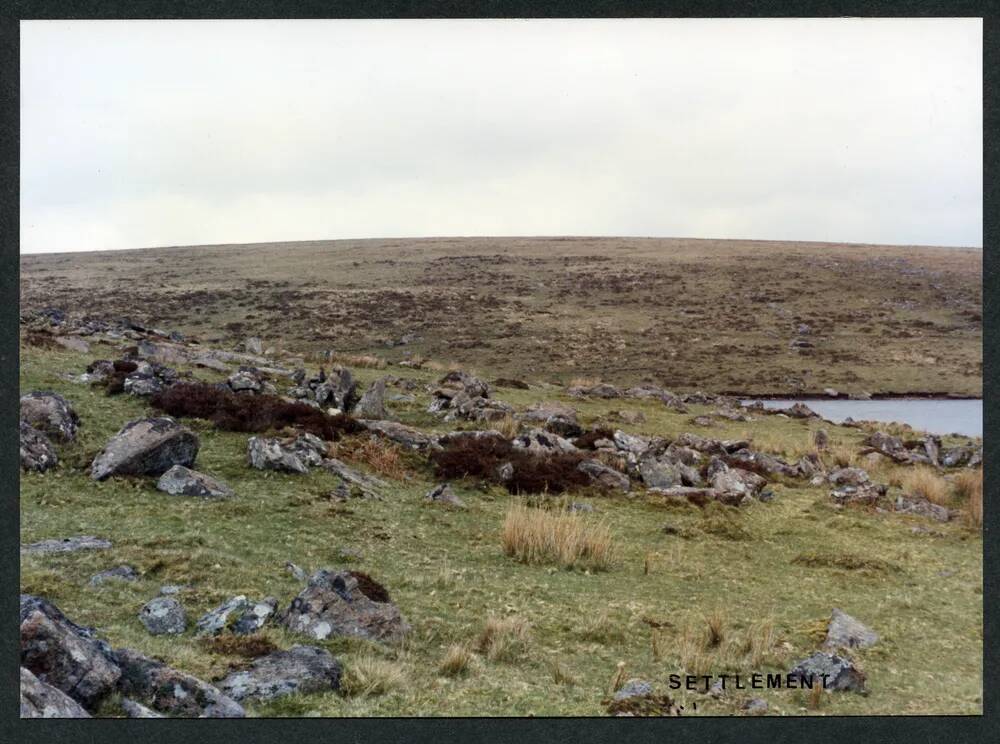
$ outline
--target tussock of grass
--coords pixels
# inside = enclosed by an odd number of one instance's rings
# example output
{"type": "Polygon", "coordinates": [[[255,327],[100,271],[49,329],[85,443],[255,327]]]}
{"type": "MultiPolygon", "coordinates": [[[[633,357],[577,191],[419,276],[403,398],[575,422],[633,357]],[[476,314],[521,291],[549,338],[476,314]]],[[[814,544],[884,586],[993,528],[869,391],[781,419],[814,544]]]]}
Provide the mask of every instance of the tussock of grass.
{"type": "Polygon", "coordinates": [[[549,660],[547,664],[553,680],[555,684],[571,686],[577,684],[578,680],[567,669],[564,665],[557,660],[549,660]]]}
{"type": "Polygon", "coordinates": [[[338,447],[337,452],[352,460],[366,465],[379,475],[396,480],[401,480],[409,476],[405,461],[404,454],[398,445],[375,436],[370,436],[342,447],[338,447]]]}
{"type": "Polygon", "coordinates": [[[469,670],[474,658],[470,649],[467,644],[452,644],[447,649],[438,667],[438,672],[443,675],[448,676],[459,676],[467,673],[469,670]]]}
{"type": "Polygon", "coordinates": [[[340,354],[334,353],[327,356],[327,361],[345,366],[352,367],[375,369],[384,369],[388,366],[386,360],[373,355],[358,355],[340,354]]]}
{"type": "Polygon", "coordinates": [[[604,571],[610,567],[613,557],[613,545],[610,531],[606,525],[593,522],[578,514],[573,513],[548,511],[515,504],[507,512],[502,531],[502,542],[505,554],[525,563],[550,563],[569,568],[580,567],[604,571]]]}
{"type": "Polygon", "coordinates": [[[507,662],[514,661],[523,654],[526,649],[529,637],[529,625],[525,619],[515,616],[503,617],[489,616],[477,641],[476,649],[491,662],[507,662]]]}
{"type": "Polygon", "coordinates": [[[248,658],[255,658],[266,655],[278,650],[278,646],[269,639],[259,635],[236,636],[227,634],[218,636],[202,638],[198,641],[210,653],[248,658]]]}
{"type": "Polygon", "coordinates": [[[516,420],[512,414],[508,413],[501,419],[493,423],[491,428],[501,433],[505,438],[510,439],[518,435],[520,427],[520,423],[516,420]]]}
{"type": "Polygon", "coordinates": [[[625,634],[622,622],[612,618],[609,612],[607,608],[583,626],[580,633],[580,637],[587,641],[605,644],[619,643],[625,640],[625,634]]]}
{"type": "Polygon", "coordinates": [[[945,506],[951,501],[947,482],[932,468],[925,466],[917,466],[908,469],[902,480],[902,488],[907,492],[915,496],[922,497],[935,504],[945,506]]]}
{"type": "Polygon", "coordinates": [[[345,669],[341,684],[341,691],[349,697],[379,696],[402,687],[406,677],[405,670],[399,662],[382,659],[372,655],[361,655],[345,663],[345,669]]]}
{"type": "Polygon", "coordinates": [[[966,520],[972,527],[981,528],[983,520],[983,469],[979,469],[972,471],[967,470],[959,473],[955,476],[953,483],[956,498],[966,504],[966,520]]]}

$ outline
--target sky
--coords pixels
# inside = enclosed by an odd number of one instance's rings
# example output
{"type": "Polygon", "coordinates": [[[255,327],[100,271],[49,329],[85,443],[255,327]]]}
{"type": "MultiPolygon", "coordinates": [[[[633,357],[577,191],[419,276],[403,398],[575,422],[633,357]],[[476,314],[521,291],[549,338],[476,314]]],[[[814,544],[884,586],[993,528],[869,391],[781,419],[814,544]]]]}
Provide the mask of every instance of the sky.
{"type": "Polygon", "coordinates": [[[691,237],[982,246],[982,27],[980,19],[629,20],[367,21],[37,21],[21,22],[21,253],[97,250],[159,246],[380,237],[543,235],[691,237]]]}

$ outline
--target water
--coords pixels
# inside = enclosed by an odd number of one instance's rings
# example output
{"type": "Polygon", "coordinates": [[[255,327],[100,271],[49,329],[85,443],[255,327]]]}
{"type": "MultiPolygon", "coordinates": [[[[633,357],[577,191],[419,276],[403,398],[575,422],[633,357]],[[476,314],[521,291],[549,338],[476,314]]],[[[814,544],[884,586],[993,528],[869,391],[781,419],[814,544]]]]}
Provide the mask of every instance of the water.
{"type": "Polygon", "coordinates": [[[983,424],[982,400],[929,399],[903,398],[901,399],[861,400],[835,399],[763,400],[764,405],[769,408],[786,408],[796,402],[802,402],[823,417],[838,424],[849,417],[855,420],[865,420],[906,423],[916,429],[940,435],[954,433],[970,436],[982,436],[983,424]]]}

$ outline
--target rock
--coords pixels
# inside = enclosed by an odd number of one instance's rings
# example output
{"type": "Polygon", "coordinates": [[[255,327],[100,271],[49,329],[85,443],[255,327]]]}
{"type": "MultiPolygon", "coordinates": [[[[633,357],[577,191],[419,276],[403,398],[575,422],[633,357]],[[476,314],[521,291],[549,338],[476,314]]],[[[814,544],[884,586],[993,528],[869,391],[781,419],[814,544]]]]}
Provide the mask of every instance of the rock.
{"type": "Polygon", "coordinates": [[[165,634],[176,635],[184,632],[187,624],[186,614],[182,605],[175,598],[159,596],[146,603],[140,611],[139,618],[148,632],[153,635],[161,635],[165,634]]]}
{"type": "Polygon", "coordinates": [[[571,502],[567,508],[570,513],[593,513],[595,510],[591,504],[583,502],[571,502]]]}
{"type": "Polygon", "coordinates": [[[308,582],[308,575],[306,571],[294,563],[289,561],[284,564],[287,570],[299,581],[304,582],[308,582]]]}
{"type": "Polygon", "coordinates": [[[179,585],[171,584],[167,584],[161,586],[159,590],[159,594],[165,596],[175,595],[179,593],[187,587],[179,585]]]}
{"type": "Polygon", "coordinates": [[[116,567],[100,572],[92,576],[88,583],[91,586],[99,586],[109,581],[120,581],[133,582],[139,579],[139,575],[134,567],[126,565],[121,565],[116,567]]]}
{"type": "Polygon", "coordinates": [[[423,450],[430,446],[434,440],[432,436],[415,428],[392,421],[384,420],[357,419],[359,423],[369,431],[374,432],[396,443],[414,450],[423,450]]]}
{"type": "Polygon", "coordinates": [[[460,370],[449,371],[439,382],[439,385],[456,390],[460,390],[466,393],[469,397],[474,398],[480,397],[485,398],[490,397],[490,389],[488,384],[484,381],[470,374],[460,370]]]}
{"type": "Polygon", "coordinates": [[[870,482],[870,478],[867,472],[861,468],[851,467],[847,467],[833,471],[827,476],[827,480],[832,484],[838,486],[848,485],[851,486],[861,486],[870,482]]]}
{"type": "Polygon", "coordinates": [[[898,496],[895,503],[894,509],[896,512],[928,517],[940,522],[946,522],[951,519],[952,513],[945,507],[933,503],[924,498],[915,497],[909,498],[902,496],[898,496]]]}
{"type": "Polygon", "coordinates": [[[597,459],[588,459],[582,461],[578,464],[577,469],[587,474],[595,485],[603,488],[628,492],[630,488],[630,481],[628,477],[597,459]]]}
{"type": "Polygon", "coordinates": [[[386,381],[384,377],[373,382],[354,408],[352,413],[355,417],[380,420],[387,419],[389,415],[385,407],[385,389],[386,381]]]}
{"type": "Polygon", "coordinates": [[[751,698],[741,705],[741,711],[747,715],[762,715],[766,713],[769,707],[767,702],[761,698],[751,698]]]}
{"type": "Polygon", "coordinates": [[[844,485],[830,492],[830,497],[839,505],[843,506],[847,504],[870,507],[876,507],[884,497],[887,490],[887,486],[870,483],[866,483],[858,486],[844,485]]]}
{"type": "Polygon", "coordinates": [[[616,415],[623,422],[633,425],[645,422],[646,418],[642,411],[634,410],[619,410],[616,415]]]}
{"type": "Polygon", "coordinates": [[[711,486],[720,491],[732,494],[754,497],[758,496],[767,482],[764,478],[755,473],[735,468],[728,468],[724,471],[717,472],[711,479],[711,486]]]}
{"type": "Polygon", "coordinates": [[[300,435],[292,440],[281,440],[274,438],[251,437],[248,441],[248,461],[251,467],[263,470],[275,470],[303,474],[308,472],[309,467],[321,465],[327,450],[326,444],[314,435],[306,433],[300,435]]]}
{"type": "Polygon", "coordinates": [[[19,424],[19,447],[20,467],[26,471],[44,472],[58,465],[58,457],[52,444],[46,436],[22,420],[19,424]]]}
{"type": "Polygon", "coordinates": [[[821,428],[816,430],[813,437],[813,443],[818,450],[825,450],[829,445],[829,437],[827,431],[821,428]]]}
{"type": "Polygon", "coordinates": [[[643,697],[652,694],[654,689],[652,684],[644,680],[636,678],[633,678],[626,681],[622,687],[616,691],[613,697],[614,701],[619,701],[626,700],[630,698],[643,697]]]}
{"type": "Polygon", "coordinates": [[[801,477],[809,478],[823,471],[823,463],[815,453],[808,453],[800,458],[794,467],[798,472],[801,477]]]}
{"type": "Polygon", "coordinates": [[[121,702],[122,709],[128,718],[164,718],[164,716],[137,702],[127,698],[123,698],[121,702]]]}
{"type": "Polygon", "coordinates": [[[698,426],[707,427],[713,427],[715,424],[711,417],[703,415],[694,417],[695,418],[691,419],[691,423],[698,426]]]}
{"type": "Polygon", "coordinates": [[[261,355],[264,353],[264,348],[262,340],[258,337],[253,336],[245,339],[242,343],[242,350],[250,354],[261,355]]]}
{"type": "Polygon", "coordinates": [[[334,366],[331,371],[329,376],[315,386],[314,391],[316,402],[322,407],[332,407],[344,412],[350,411],[357,400],[356,384],[351,373],[346,367],[334,366]]]}
{"type": "Polygon", "coordinates": [[[282,625],[292,631],[320,640],[338,636],[349,636],[379,641],[398,641],[411,630],[394,603],[388,602],[376,602],[368,598],[359,588],[357,579],[347,571],[332,572],[327,570],[319,570],[311,577],[307,586],[292,602],[290,608],[279,618],[282,625]]]}
{"type": "Polygon", "coordinates": [[[973,447],[955,446],[957,447],[942,449],[939,455],[939,461],[941,466],[950,468],[960,466],[972,457],[973,451],[973,447]]]}
{"type": "Polygon", "coordinates": [[[77,536],[58,539],[45,540],[21,547],[21,552],[31,554],[65,553],[83,550],[110,549],[112,545],[109,541],[92,536],[77,536]]]}
{"type": "Polygon", "coordinates": [[[940,466],[941,441],[939,437],[929,436],[923,439],[921,444],[925,454],[930,464],[936,467],[940,466]]]}
{"type": "Polygon", "coordinates": [[[831,398],[835,398],[839,397],[839,392],[835,389],[827,387],[823,389],[824,394],[831,398]]]}
{"type": "Polygon", "coordinates": [[[325,469],[341,477],[350,487],[358,489],[365,497],[379,500],[383,498],[389,487],[385,482],[376,477],[364,474],[348,466],[337,458],[327,458],[322,464],[325,469]]]}
{"type": "Polygon", "coordinates": [[[115,658],[122,672],[119,688],[124,695],[138,698],[155,710],[172,716],[208,718],[232,718],[246,716],[243,708],[235,701],[210,684],[128,649],[115,651],[115,658]]]}
{"type": "Polygon", "coordinates": [[[258,394],[264,392],[266,377],[256,367],[242,366],[237,371],[232,373],[227,379],[226,383],[234,392],[258,394]]]}
{"type": "Polygon", "coordinates": [[[770,475],[775,475],[796,478],[803,477],[798,467],[793,466],[777,457],[763,452],[755,452],[747,448],[731,453],[728,459],[730,466],[739,467],[756,472],[763,471],[770,475]]]}
{"type": "Polygon", "coordinates": [[[575,397],[594,397],[608,399],[621,397],[621,391],[611,385],[603,383],[599,383],[591,386],[579,386],[568,388],[568,394],[575,397]]]}
{"type": "Polygon", "coordinates": [[[641,455],[649,449],[652,443],[650,438],[638,435],[629,434],[621,430],[617,430],[613,433],[612,440],[616,448],[624,452],[630,453],[637,456],[641,455]]]}
{"type": "Polygon", "coordinates": [[[231,598],[218,607],[202,616],[196,623],[196,631],[198,635],[217,635],[227,630],[235,635],[246,635],[258,632],[277,611],[277,599],[269,597],[257,602],[250,602],[244,594],[231,598]]]}
{"type": "Polygon", "coordinates": [[[85,340],[77,336],[67,335],[54,335],[53,340],[61,346],[71,351],[82,353],[87,353],[90,349],[89,343],[85,340]]]}
{"type": "Polygon", "coordinates": [[[719,440],[703,437],[690,433],[683,433],[674,440],[674,445],[686,447],[705,454],[721,456],[749,448],[750,443],[745,440],[719,440]]]}
{"type": "Polygon", "coordinates": [[[91,718],[90,714],[77,702],[60,690],[39,680],[32,672],[21,666],[20,671],[20,718],[91,718]]]}
{"type": "Polygon", "coordinates": [[[780,411],[782,413],[792,418],[819,418],[818,414],[801,402],[797,402],[791,406],[780,411]]]}
{"type": "Polygon", "coordinates": [[[340,663],[327,651],[317,647],[297,645],[286,651],[278,651],[257,659],[245,670],[236,671],[230,674],[219,683],[220,690],[235,700],[242,702],[246,700],[260,702],[291,694],[305,694],[339,689],[342,670],[340,663]]]}
{"type": "Polygon", "coordinates": [[[512,463],[506,462],[497,467],[496,475],[499,482],[504,483],[508,482],[513,478],[514,472],[514,467],[512,463]]]}
{"type": "Polygon", "coordinates": [[[828,627],[827,634],[824,646],[830,649],[847,648],[867,648],[873,645],[878,641],[879,637],[875,632],[851,616],[834,607],[828,627]]]}
{"type": "Polygon", "coordinates": [[[175,465],[163,474],[157,482],[157,489],[172,495],[198,496],[208,498],[219,498],[234,496],[232,489],[222,482],[210,476],[190,469],[181,465],[175,465]]]}
{"type": "Polygon", "coordinates": [[[789,678],[797,680],[800,687],[809,687],[815,684],[823,685],[827,690],[864,692],[866,677],[850,660],[831,653],[817,652],[811,656],[798,662],[789,673],[789,678]]]}
{"type": "Polygon", "coordinates": [[[113,475],[161,475],[175,465],[192,466],[199,449],[199,440],[195,434],[169,417],[134,420],[125,425],[108,443],[92,462],[91,477],[95,480],[103,480],[113,475]]]}
{"type": "Polygon", "coordinates": [[[876,432],[867,437],[863,442],[864,445],[870,447],[897,462],[906,463],[910,461],[910,455],[899,438],[880,432],[876,432]]]}
{"type": "Polygon", "coordinates": [[[143,397],[151,396],[162,391],[165,387],[164,383],[156,376],[149,374],[131,374],[124,379],[123,384],[124,392],[131,395],[143,397]]]}
{"type": "Polygon", "coordinates": [[[111,647],[97,638],[93,629],[81,627],[69,620],[54,605],[39,597],[21,594],[20,599],[20,626],[21,650],[20,663],[42,682],[60,690],[91,711],[105,695],[112,691],[122,673],[111,656],[111,647]]]}
{"type": "Polygon", "coordinates": [[[62,442],[70,442],[75,440],[80,421],[79,417],[64,397],[53,392],[36,391],[20,397],[20,419],[49,437],[62,442]]]}
{"type": "Polygon", "coordinates": [[[426,495],[425,499],[430,502],[446,504],[452,506],[464,509],[465,505],[453,492],[449,484],[440,484],[433,489],[426,495]]]}
{"type": "Polygon", "coordinates": [[[664,489],[683,485],[683,476],[680,463],[667,459],[660,459],[653,457],[642,458],[639,463],[638,470],[643,483],[650,488],[664,489]]]}
{"type": "Polygon", "coordinates": [[[548,456],[554,454],[574,452],[578,449],[568,440],[556,434],[539,429],[531,429],[520,434],[511,441],[514,448],[525,450],[533,455],[548,456]]]}

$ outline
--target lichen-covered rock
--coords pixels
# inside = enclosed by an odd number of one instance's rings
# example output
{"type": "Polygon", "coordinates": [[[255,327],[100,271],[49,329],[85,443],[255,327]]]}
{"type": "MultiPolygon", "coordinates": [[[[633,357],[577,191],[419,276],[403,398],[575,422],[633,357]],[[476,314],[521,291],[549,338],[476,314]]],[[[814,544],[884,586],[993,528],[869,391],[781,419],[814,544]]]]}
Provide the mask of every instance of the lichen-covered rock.
{"type": "Polygon", "coordinates": [[[128,718],[164,718],[164,716],[137,702],[127,698],[121,700],[121,708],[128,718]]]}
{"type": "Polygon", "coordinates": [[[280,618],[281,624],[290,630],[319,640],[339,636],[350,636],[379,641],[396,641],[405,636],[411,629],[396,605],[390,602],[377,602],[368,598],[359,587],[357,579],[350,572],[319,570],[311,577],[307,586],[292,602],[290,607],[280,618]]]}
{"type": "Polygon", "coordinates": [[[205,498],[222,498],[234,496],[232,489],[220,480],[181,465],[175,465],[163,474],[157,482],[157,489],[172,495],[178,495],[197,496],[205,498]]]}
{"type": "Polygon", "coordinates": [[[865,470],[855,467],[846,467],[832,471],[827,478],[830,483],[837,486],[862,486],[870,482],[869,474],[865,470]]]}
{"type": "Polygon", "coordinates": [[[919,497],[908,498],[903,496],[898,496],[893,509],[898,513],[903,513],[932,518],[940,522],[946,522],[950,520],[952,516],[952,512],[945,507],[933,503],[925,498],[919,497]]]}
{"type": "Polygon", "coordinates": [[[66,553],[82,550],[108,549],[112,547],[112,543],[106,540],[92,536],[75,536],[66,538],[45,540],[30,544],[21,548],[21,552],[29,554],[66,553]]]}
{"type": "Polygon", "coordinates": [[[23,420],[19,424],[19,447],[20,465],[23,470],[42,472],[50,469],[58,464],[58,456],[50,440],[43,434],[23,420]]]}
{"type": "Polygon", "coordinates": [[[90,714],[78,703],[60,690],[39,680],[32,672],[21,666],[20,671],[20,718],[91,718],[90,714]]]}
{"type": "Polygon", "coordinates": [[[598,487],[625,492],[630,490],[631,483],[627,476],[596,459],[588,459],[580,462],[577,468],[588,475],[593,483],[598,487]]]}
{"type": "Polygon", "coordinates": [[[437,486],[426,495],[425,499],[430,502],[443,504],[464,509],[465,505],[458,496],[454,494],[449,484],[445,483],[437,486]]]}
{"type": "Polygon", "coordinates": [[[125,425],[108,443],[92,462],[91,477],[95,480],[102,480],[114,475],[161,475],[175,465],[192,466],[199,449],[199,438],[188,429],[169,417],[134,420],[125,425]]]}
{"type": "Polygon", "coordinates": [[[834,608],[828,626],[826,639],[824,645],[829,649],[846,648],[866,648],[875,644],[879,640],[879,635],[859,621],[838,608],[834,608]]]}
{"type": "Polygon", "coordinates": [[[798,662],[789,673],[789,678],[796,680],[800,687],[810,687],[814,685],[820,685],[829,690],[865,692],[866,676],[850,660],[832,653],[816,652],[809,657],[798,662]]]}
{"type": "Polygon", "coordinates": [[[727,468],[716,473],[711,480],[712,487],[720,491],[743,496],[757,497],[767,482],[763,477],[755,473],[737,468],[727,468]]]}
{"type": "Polygon", "coordinates": [[[317,647],[297,645],[286,651],[279,651],[257,659],[246,669],[233,672],[219,682],[220,690],[239,702],[250,700],[256,702],[268,701],[286,695],[339,690],[342,669],[340,663],[327,651],[317,647]]]}
{"type": "Polygon", "coordinates": [[[245,717],[245,711],[237,702],[210,684],[129,649],[115,651],[115,658],[121,670],[119,689],[124,695],[139,699],[156,711],[179,717],[222,718],[245,717]]]}
{"type": "Polygon", "coordinates": [[[239,635],[251,634],[259,631],[274,614],[277,608],[277,599],[269,597],[257,602],[251,602],[245,595],[239,595],[229,599],[221,605],[202,616],[196,623],[196,627],[198,635],[217,635],[226,631],[239,635]]]}
{"type": "Polygon", "coordinates": [[[75,440],[80,421],[79,417],[64,397],[53,392],[43,391],[35,391],[20,397],[20,418],[35,429],[58,441],[69,442],[75,440]]]}
{"type": "Polygon", "coordinates": [[[373,382],[353,408],[353,415],[360,418],[382,420],[388,418],[388,413],[385,407],[385,389],[386,381],[384,377],[373,382]]]}
{"type": "Polygon", "coordinates": [[[100,572],[92,576],[88,583],[91,586],[99,586],[110,581],[119,581],[132,582],[138,580],[139,575],[134,567],[126,565],[121,565],[116,567],[100,572]]]}
{"type": "Polygon", "coordinates": [[[633,678],[626,681],[622,687],[614,693],[613,700],[620,701],[637,697],[643,697],[652,694],[654,689],[652,684],[642,679],[633,678]]]}
{"type": "Polygon", "coordinates": [[[431,446],[434,440],[432,436],[413,427],[387,420],[376,420],[361,419],[357,421],[369,431],[376,433],[398,444],[414,450],[423,450],[431,446]]]}
{"type": "Polygon", "coordinates": [[[323,463],[323,468],[339,476],[347,485],[348,489],[357,489],[364,497],[378,500],[383,499],[388,488],[386,483],[380,479],[357,471],[336,458],[327,458],[323,463]]]}
{"type": "Polygon", "coordinates": [[[546,456],[554,454],[576,452],[577,448],[571,442],[556,434],[540,429],[531,429],[520,434],[511,441],[514,448],[522,449],[534,455],[546,456]]]}
{"type": "Polygon", "coordinates": [[[326,444],[314,435],[306,433],[298,436],[292,440],[282,440],[275,438],[251,437],[248,441],[248,461],[251,467],[263,470],[275,470],[285,472],[304,474],[312,467],[322,464],[326,451],[326,444]]]}
{"type": "Polygon", "coordinates": [[[903,444],[902,440],[897,437],[881,432],[874,432],[863,441],[864,445],[873,449],[891,458],[897,462],[906,463],[911,460],[910,454],[903,444]]]}
{"type": "Polygon", "coordinates": [[[684,485],[683,480],[682,464],[669,458],[644,457],[638,464],[638,472],[644,484],[649,488],[665,489],[684,485]]]}
{"type": "Polygon", "coordinates": [[[111,649],[105,642],[97,638],[93,630],[75,624],[47,600],[33,595],[20,595],[20,634],[21,648],[20,663],[43,682],[60,690],[91,711],[103,697],[114,689],[121,672],[111,655],[111,649]]]}
{"type": "Polygon", "coordinates": [[[339,366],[334,366],[328,376],[324,376],[322,381],[316,384],[313,388],[316,401],[321,407],[331,407],[346,413],[351,410],[357,400],[356,384],[349,369],[339,366]]]}
{"type": "Polygon", "coordinates": [[[178,600],[172,597],[159,596],[146,603],[139,612],[139,619],[150,634],[155,635],[160,635],[164,634],[175,635],[183,633],[187,625],[187,618],[183,607],[178,600]]]}
{"type": "Polygon", "coordinates": [[[164,390],[165,386],[164,382],[154,374],[140,373],[134,373],[126,377],[123,382],[123,389],[125,393],[135,396],[142,397],[149,397],[164,390]]]}

